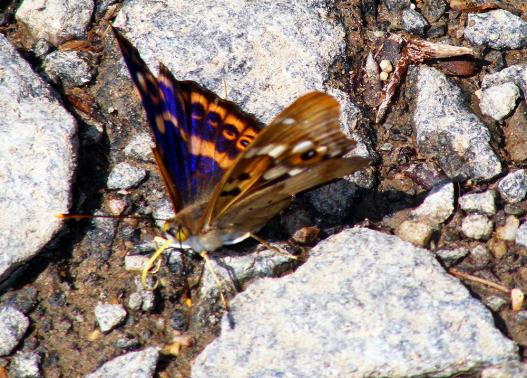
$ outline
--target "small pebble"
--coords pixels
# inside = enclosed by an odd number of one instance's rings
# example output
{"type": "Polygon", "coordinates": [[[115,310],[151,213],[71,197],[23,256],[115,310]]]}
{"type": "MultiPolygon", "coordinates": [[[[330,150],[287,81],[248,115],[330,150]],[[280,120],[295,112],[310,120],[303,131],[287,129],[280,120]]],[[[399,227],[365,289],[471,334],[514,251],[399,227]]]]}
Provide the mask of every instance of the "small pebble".
{"type": "Polygon", "coordinates": [[[490,116],[497,121],[501,121],[511,114],[515,108],[517,102],[521,95],[518,87],[513,82],[509,82],[503,84],[489,87],[482,92],[480,103],[480,108],[483,114],[490,116]]]}
{"type": "Polygon", "coordinates": [[[11,353],[21,340],[26,332],[29,325],[29,320],[23,313],[11,307],[4,307],[0,309],[0,356],[5,356],[11,353]]]}
{"type": "Polygon", "coordinates": [[[500,308],[507,304],[507,300],[501,297],[497,296],[491,296],[484,298],[483,303],[492,310],[496,312],[500,310],[500,308]]]}
{"type": "Polygon", "coordinates": [[[113,329],[122,323],[126,319],[127,313],[124,307],[120,304],[98,303],[95,309],[95,317],[101,331],[105,333],[113,329]]]}
{"type": "Polygon", "coordinates": [[[383,59],[379,64],[379,66],[383,72],[391,73],[393,71],[393,67],[390,61],[386,59],[383,59]]]}
{"type": "Polygon", "coordinates": [[[509,241],[515,241],[517,231],[520,223],[518,219],[514,216],[511,215],[506,218],[504,225],[496,228],[496,237],[499,239],[509,241]]]}
{"type": "Polygon", "coordinates": [[[463,233],[466,237],[478,240],[485,240],[489,238],[492,232],[493,228],[492,221],[483,215],[476,214],[466,216],[463,220],[461,228],[463,233]]]}
{"type": "Polygon", "coordinates": [[[150,347],[143,350],[134,352],[129,352],[123,355],[117,357],[104,364],[94,372],[85,376],[85,378],[121,377],[153,377],[159,356],[159,348],[155,347],[150,347]]]}
{"type": "Polygon", "coordinates": [[[470,253],[473,260],[476,265],[480,266],[485,265],[489,263],[491,259],[491,255],[487,249],[487,248],[482,245],[479,245],[472,249],[470,253]]]}
{"type": "Polygon", "coordinates": [[[498,189],[502,198],[506,201],[510,203],[515,203],[520,201],[524,199],[527,193],[527,174],[523,168],[514,172],[510,173],[500,180],[498,184],[498,189]]]}
{"type": "Polygon", "coordinates": [[[134,272],[142,272],[143,270],[146,266],[149,259],[149,256],[136,255],[127,255],[124,259],[125,270],[127,271],[134,272]]]}
{"type": "Polygon", "coordinates": [[[402,25],[403,29],[410,33],[417,35],[424,35],[429,26],[429,24],[425,18],[416,10],[409,7],[402,11],[401,20],[402,25]]]}
{"type": "Polygon", "coordinates": [[[137,292],[133,292],[130,296],[127,303],[127,307],[131,310],[136,311],[140,309],[143,303],[142,295],[137,292]]]}
{"type": "Polygon", "coordinates": [[[442,223],[450,217],[454,210],[454,188],[453,183],[450,182],[446,184],[440,184],[434,187],[429,193],[421,205],[420,205],[410,213],[413,218],[427,224],[434,225],[442,223]]]}
{"type": "Polygon", "coordinates": [[[125,162],[123,162],[118,164],[113,168],[108,177],[107,184],[108,189],[129,189],[138,185],[145,179],[146,175],[146,171],[141,168],[135,167],[125,162]]]}
{"type": "Polygon", "coordinates": [[[498,260],[505,256],[507,252],[507,243],[502,240],[498,240],[493,238],[489,241],[488,246],[490,250],[496,259],[498,260]]]}
{"type": "Polygon", "coordinates": [[[524,222],[517,230],[517,231],[515,239],[515,243],[521,246],[526,247],[527,247],[527,222],[524,222]]]}
{"type": "Polygon", "coordinates": [[[442,261],[449,266],[450,266],[467,255],[469,253],[468,249],[467,249],[463,247],[462,247],[457,248],[452,250],[448,250],[444,249],[435,251],[435,253],[441,260],[442,261]]]}
{"type": "Polygon", "coordinates": [[[132,157],[145,162],[153,160],[152,149],[154,145],[151,138],[149,134],[145,132],[135,135],[132,139],[126,146],[124,150],[125,155],[132,157]]]}
{"type": "Polygon", "coordinates": [[[34,352],[17,352],[13,357],[9,366],[9,377],[24,378],[36,378],[41,377],[40,370],[40,366],[41,356],[34,352]]]}
{"type": "Polygon", "coordinates": [[[424,247],[428,244],[431,238],[433,231],[432,227],[427,224],[409,220],[405,220],[399,227],[396,231],[396,233],[401,239],[409,242],[415,245],[424,247]]]}
{"type": "Polygon", "coordinates": [[[466,212],[476,212],[481,214],[492,215],[496,214],[496,194],[494,190],[490,190],[480,193],[474,193],[466,194],[459,198],[459,204],[462,210],[466,212]]]}

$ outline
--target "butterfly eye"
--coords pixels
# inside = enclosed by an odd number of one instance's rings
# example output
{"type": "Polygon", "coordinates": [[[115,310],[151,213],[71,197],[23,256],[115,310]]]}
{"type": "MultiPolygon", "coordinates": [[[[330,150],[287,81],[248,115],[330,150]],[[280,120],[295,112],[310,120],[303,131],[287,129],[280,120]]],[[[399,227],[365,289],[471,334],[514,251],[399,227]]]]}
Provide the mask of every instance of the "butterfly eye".
{"type": "Polygon", "coordinates": [[[181,226],[181,227],[178,228],[175,234],[175,239],[181,242],[182,242],[186,241],[189,237],[189,232],[187,228],[181,226]]]}
{"type": "Polygon", "coordinates": [[[304,161],[309,160],[315,157],[317,154],[316,150],[312,149],[309,150],[301,154],[300,158],[304,161]]]}
{"type": "Polygon", "coordinates": [[[163,224],[162,230],[170,235],[175,239],[180,242],[182,242],[186,241],[189,237],[189,231],[186,227],[179,225],[175,226],[175,227],[168,221],[163,224]]]}

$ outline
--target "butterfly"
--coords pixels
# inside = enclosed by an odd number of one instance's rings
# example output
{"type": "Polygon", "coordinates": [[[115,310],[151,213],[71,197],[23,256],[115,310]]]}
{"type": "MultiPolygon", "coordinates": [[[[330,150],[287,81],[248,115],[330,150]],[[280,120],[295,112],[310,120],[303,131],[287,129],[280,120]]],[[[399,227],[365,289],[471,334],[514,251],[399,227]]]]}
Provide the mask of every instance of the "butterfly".
{"type": "Polygon", "coordinates": [[[164,223],[163,230],[169,245],[191,249],[196,252],[213,251],[223,246],[240,242],[259,230],[273,217],[289,205],[293,195],[323,183],[345,176],[368,166],[370,159],[359,157],[343,158],[356,146],[356,142],[345,137],[339,127],[339,104],[332,96],[319,92],[312,92],[301,97],[283,111],[265,128],[253,117],[241,111],[237,105],[218,96],[195,82],[177,80],[164,65],[160,63],[158,77],[154,76],[140,56],[138,50],[114,28],[115,36],[136,89],[141,99],[155,142],[153,153],[176,215],[164,223]]]}

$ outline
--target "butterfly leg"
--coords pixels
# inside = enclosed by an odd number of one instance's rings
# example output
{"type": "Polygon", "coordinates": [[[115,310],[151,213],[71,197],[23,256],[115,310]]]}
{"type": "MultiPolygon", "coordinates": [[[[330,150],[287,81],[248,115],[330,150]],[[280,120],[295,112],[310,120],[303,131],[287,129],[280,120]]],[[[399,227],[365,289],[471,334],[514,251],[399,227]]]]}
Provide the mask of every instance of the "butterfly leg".
{"type": "Polygon", "coordinates": [[[210,259],[206,251],[202,251],[201,253],[200,251],[200,256],[204,259],[207,269],[211,272],[212,276],[215,281],[222,303],[227,313],[229,310],[228,304],[224,295],[223,292],[221,283],[211,264],[210,259]]]}
{"type": "Polygon", "coordinates": [[[284,251],[277,247],[271,245],[266,241],[263,239],[252,233],[248,234],[254,239],[267,248],[281,255],[283,255],[289,258],[294,260],[298,260],[297,256],[292,255],[289,253],[284,251]]]}
{"type": "Polygon", "coordinates": [[[163,244],[158,248],[150,258],[143,269],[141,276],[141,282],[144,287],[153,290],[157,287],[158,283],[157,279],[152,287],[149,287],[147,283],[147,278],[148,274],[154,272],[158,272],[161,261],[162,260],[158,260],[162,253],[170,246],[171,242],[170,240],[164,240],[163,244]],[[153,266],[157,263],[156,268],[152,271],[153,266]]]}

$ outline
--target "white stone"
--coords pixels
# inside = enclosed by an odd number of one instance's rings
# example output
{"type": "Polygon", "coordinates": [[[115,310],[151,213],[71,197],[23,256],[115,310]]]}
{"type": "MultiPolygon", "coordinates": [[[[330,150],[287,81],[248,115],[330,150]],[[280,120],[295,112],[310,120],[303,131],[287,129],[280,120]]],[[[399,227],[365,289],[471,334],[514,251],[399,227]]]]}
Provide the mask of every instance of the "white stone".
{"type": "Polygon", "coordinates": [[[496,228],[496,235],[498,239],[509,241],[514,241],[519,227],[519,220],[515,216],[511,215],[507,217],[504,225],[496,228]]]}
{"type": "Polygon", "coordinates": [[[107,184],[108,189],[128,189],[136,186],[140,184],[146,176],[146,171],[141,168],[133,166],[125,162],[121,162],[114,167],[111,171],[108,177],[107,184]]]}
{"type": "Polygon", "coordinates": [[[4,307],[0,309],[0,356],[5,356],[10,354],[23,337],[29,326],[29,320],[22,312],[10,307],[4,307]]]}
{"type": "Polygon", "coordinates": [[[4,36],[0,34],[0,168],[0,282],[6,278],[6,274],[36,254],[62,228],[62,222],[55,218],[55,214],[68,212],[70,203],[70,187],[75,165],[76,143],[76,121],[63,107],[52,90],[17,52],[4,36]]]}
{"type": "Polygon", "coordinates": [[[450,182],[433,188],[420,206],[411,212],[412,217],[428,224],[433,225],[442,223],[450,217],[454,210],[454,184],[450,182]]]}
{"type": "Polygon", "coordinates": [[[498,189],[502,198],[507,202],[512,203],[518,202],[524,199],[527,193],[527,173],[522,169],[510,173],[498,182],[498,189]]]}
{"type": "Polygon", "coordinates": [[[496,49],[517,49],[527,46],[527,22],[521,18],[503,9],[497,9],[479,13],[469,13],[464,32],[464,36],[472,45],[484,46],[496,49]]]}
{"type": "Polygon", "coordinates": [[[515,240],[516,244],[521,245],[519,246],[527,247],[527,222],[523,222],[517,231],[515,240]]]}
{"type": "Polygon", "coordinates": [[[482,239],[484,240],[488,239],[491,235],[493,228],[493,224],[491,220],[487,217],[483,215],[477,214],[473,214],[465,217],[462,222],[462,226],[461,226],[463,234],[467,237],[478,240],[482,239]]]}
{"type": "Polygon", "coordinates": [[[124,307],[120,304],[98,303],[95,309],[95,317],[101,331],[104,332],[108,332],[114,328],[119,325],[126,319],[127,313],[124,307]]]}
{"type": "Polygon", "coordinates": [[[518,87],[514,83],[510,82],[499,85],[490,87],[487,89],[482,91],[482,96],[480,102],[480,108],[483,114],[485,114],[493,118],[497,121],[501,121],[511,114],[515,108],[517,102],[521,95],[518,87]]]}
{"type": "Polygon", "coordinates": [[[68,40],[76,38],[81,39],[85,37],[86,30],[91,19],[94,8],[94,4],[93,0],[24,0],[19,7],[16,13],[16,19],[21,23],[25,24],[35,39],[44,39],[57,46],[68,40]]]}
{"type": "Polygon", "coordinates": [[[496,212],[496,192],[493,190],[488,190],[481,193],[470,193],[464,195],[459,198],[459,204],[462,210],[466,212],[475,212],[488,215],[494,215],[496,212]]]}
{"type": "Polygon", "coordinates": [[[115,358],[104,364],[94,372],[85,376],[85,378],[131,378],[151,378],[154,376],[155,370],[159,356],[159,352],[160,348],[156,347],[150,347],[140,351],[130,352],[115,358]]]}
{"type": "Polygon", "coordinates": [[[448,275],[429,251],[416,247],[393,236],[366,229],[357,228],[346,230],[323,241],[310,251],[310,259],[293,273],[278,279],[265,279],[255,282],[231,301],[231,312],[223,318],[221,335],[206,347],[192,365],[192,378],[241,377],[312,377],[369,377],[450,376],[479,367],[518,359],[517,346],[496,328],[491,314],[459,281],[448,275]],[[431,335],[441,335],[437,337],[431,343],[431,335]]]}

